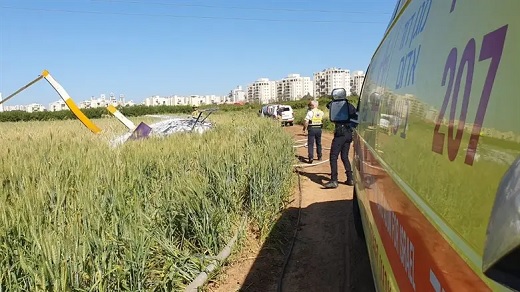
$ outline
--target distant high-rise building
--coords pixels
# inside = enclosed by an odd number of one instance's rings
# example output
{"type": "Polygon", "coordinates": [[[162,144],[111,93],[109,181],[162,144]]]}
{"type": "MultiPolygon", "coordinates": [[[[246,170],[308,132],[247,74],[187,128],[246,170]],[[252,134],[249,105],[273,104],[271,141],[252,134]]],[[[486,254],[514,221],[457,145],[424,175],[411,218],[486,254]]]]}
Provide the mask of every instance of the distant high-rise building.
{"type": "Polygon", "coordinates": [[[329,68],[319,72],[314,73],[314,85],[315,97],[318,97],[326,95],[330,95],[333,89],[338,88],[343,88],[349,93],[351,92],[350,79],[350,71],[346,69],[334,68],[329,68]]]}
{"type": "Polygon", "coordinates": [[[49,111],[56,111],[67,110],[69,109],[65,102],[61,99],[59,100],[49,104],[49,111]]]}
{"type": "Polygon", "coordinates": [[[157,95],[156,96],[152,96],[145,99],[144,104],[147,106],[154,106],[167,105],[171,105],[171,103],[170,98],[165,97],[161,97],[157,95]]]}
{"type": "Polygon", "coordinates": [[[174,96],[170,96],[171,101],[171,105],[188,105],[189,103],[189,97],[185,96],[172,95],[174,96]]]}
{"type": "Polygon", "coordinates": [[[301,77],[300,74],[291,74],[281,80],[276,81],[276,89],[278,102],[279,101],[297,100],[302,98],[306,95],[314,96],[313,82],[310,77],[301,77]]]}
{"type": "Polygon", "coordinates": [[[246,93],[242,88],[242,86],[237,86],[235,89],[231,90],[231,91],[228,95],[226,102],[233,103],[237,103],[242,102],[246,100],[246,93]]]}
{"type": "MultiPolygon", "coordinates": [[[[3,104],[0,104],[0,112],[3,112],[4,111],[3,104]]],[[[0,92],[0,102],[3,100],[2,95],[0,92]]]]}
{"type": "Polygon", "coordinates": [[[46,110],[44,106],[40,104],[34,103],[25,106],[25,111],[30,113],[35,112],[42,112],[46,110]]]}
{"type": "Polygon", "coordinates": [[[256,81],[248,86],[247,93],[247,98],[249,102],[255,103],[259,103],[264,104],[276,101],[276,81],[271,81],[267,78],[261,78],[256,81]]]}
{"type": "Polygon", "coordinates": [[[125,96],[121,94],[118,101],[114,93],[110,93],[110,99],[106,99],[106,98],[105,94],[100,94],[100,98],[96,98],[93,96],[88,100],[81,101],[78,106],[83,109],[86,108],[104,108],[108,106],[108,105],[117,106],[125,106],[124,97],[125,96]]]}
{"type": "Polygon", "coordinates": [[[363,71],[353,71],[351,75],[351,92],[357,94],[355,95],[360,95],[362,86],[364,81],[365,75],[363,71]]]}

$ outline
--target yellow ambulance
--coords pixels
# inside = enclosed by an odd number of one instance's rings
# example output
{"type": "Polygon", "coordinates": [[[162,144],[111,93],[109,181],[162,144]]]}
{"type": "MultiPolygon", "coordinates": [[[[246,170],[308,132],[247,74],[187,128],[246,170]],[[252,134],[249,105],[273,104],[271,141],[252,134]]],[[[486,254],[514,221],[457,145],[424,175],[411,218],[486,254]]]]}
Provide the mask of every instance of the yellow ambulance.
{"type": "Polygon", "coordinates": [[[359,120],[354,141],[355,204],[354,209],[356,228],[365,239],[368,248],[375,282],[379,291],[501,291],[520,290],[520,25],[520,0],[493,1],[475,0],[402,0],[397,2],[390,24],[369,65],[358,104],[359,120]]]}

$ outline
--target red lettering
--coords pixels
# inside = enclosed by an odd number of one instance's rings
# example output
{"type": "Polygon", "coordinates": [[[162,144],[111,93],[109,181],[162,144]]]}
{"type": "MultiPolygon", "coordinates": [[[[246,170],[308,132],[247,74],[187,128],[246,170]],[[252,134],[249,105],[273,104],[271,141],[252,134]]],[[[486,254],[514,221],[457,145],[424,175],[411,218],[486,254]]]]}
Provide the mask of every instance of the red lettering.
{"type": "Polygon", "coordinates": [[[454,11],[456,4],[456,0],[452,0],[451,8],[450,9],[450,13],[454,11]]]}
{"type": "MultiPolygon", "coordinates": [[[[466,120],[472,85],[476,54],[476,41],[472,38],[467,43],[461,58],[457,73],[456,79],[454,81],[455,73],[457,66],[457,48],[452,48],[446,60],[441,86],[446,86],[446,82],[448,82],[444,99],[438,116],[435,123],[432,144],[432,151],[439,154],[443,154],[445,134],[440,132],[440,127],[445,115],[448,104],[451,100],[450,115],[448,129],[448,157],[450,161],[454,161],[458,154],[466,120]],[[467,68],[460,115],[457,127],[456,133],[454,133],[454,123],[458,98],[463,74],[465,68],[467,68]]],[[[478,62],[491,59],[481,96],[466,154],[464,163],[472,166],[477,147],[481,129],[484,119],[489,99],[501,58],[505,41],[508,26],[506,25],[485,35],[483,39],[478,62]]]]}
{"type": "Polygon", "coordinates": [[[471,165],[473,164],[481,129],[487,108],[488,103],[501,59],[505,42],[508,26],[508,24],[484,36],[479,57],[479,61],[483,61],[491,58],[490,64],[482,92],[469,143],[468,149],[465,160],[466,164],[471,165]]]}
{"type": "Polygon", "coordinates": [[[475,53],[476,47],[474,39],[471,39],[467,44],[462,56],[452,96],[449,125],[448,130],[448,157],[452,162],[457,156],[463,134],[470,94],[473,77],[475,58],[475,53]],[[465,86],[460,116],[456,135],[453,139],[454,123],[456,109],[463,71],[467,64],[467,70],[465,86]]]}
{"type": "Polygon", "coordinates": [[[445,134],[439,132],[441,124],[444,118],[445,113],[451,94],[453,86],[457,59],[457,49],[453,48],[450,52],[447,59],[444,70],[443,77],[441,85],[444,86],[446,85],[446,80],[448,72],[450,73],[449,78],[448,84],[442,106],[439,115],[437,119],[435,128],[434,129],[434,133],[432,145],[432,151],[433,151],[439,154],[443,154],[444,142],[444,138],[445,134]]]}

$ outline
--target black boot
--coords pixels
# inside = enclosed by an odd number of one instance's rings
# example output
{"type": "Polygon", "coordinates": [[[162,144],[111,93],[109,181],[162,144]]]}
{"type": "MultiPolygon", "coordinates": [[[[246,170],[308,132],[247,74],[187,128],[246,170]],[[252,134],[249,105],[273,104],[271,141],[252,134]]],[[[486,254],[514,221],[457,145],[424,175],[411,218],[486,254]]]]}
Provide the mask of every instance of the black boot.
{"type": "Polygon", "coordinates": [[[323,186],[326,188],[329,189],[334,189],[338,187],[338,182],[333,180],[332,180],[323,186]]]}
{"type": "Polygon", "coordinates": [[[346,185],[353,186],[354,184],[352,172],[351,171],[346,173],[347,176],[346,185]]]}

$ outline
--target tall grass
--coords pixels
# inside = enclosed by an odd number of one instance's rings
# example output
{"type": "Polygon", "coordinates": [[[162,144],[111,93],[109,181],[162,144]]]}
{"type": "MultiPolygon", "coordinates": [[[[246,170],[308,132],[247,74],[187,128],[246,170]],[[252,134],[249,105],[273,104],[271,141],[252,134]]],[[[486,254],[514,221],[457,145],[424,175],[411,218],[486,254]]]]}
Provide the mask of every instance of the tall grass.
{"type": "Polygon", "coordinates": [[[212,118],[218,124],[214,130],[201,134],[178,134],[162,139],[152,139],[131,142],[114,149],[107,145],[114,132],[124,129],[113,119],[95,121],[108,131],[99,136],[93,135],[77,121],[1,123],[0,160],[0,291],[107,291],[126,290],[169,291],[181,289],[198,274],[212,256],[216,255],[230,238],[241,218],[246,214],[264,235],[269,229],[291,190],[292,164],[294,157],[291,140],[275,122],[243,114],[235,114],[233,119],[227,115],[217,115],[212,118]]]}

